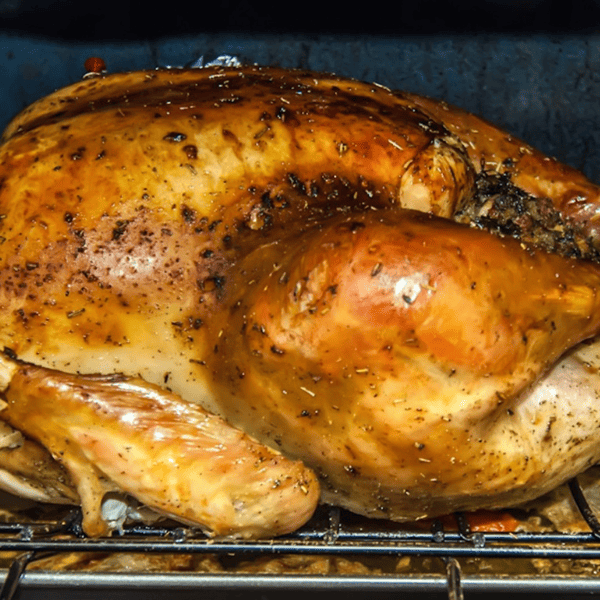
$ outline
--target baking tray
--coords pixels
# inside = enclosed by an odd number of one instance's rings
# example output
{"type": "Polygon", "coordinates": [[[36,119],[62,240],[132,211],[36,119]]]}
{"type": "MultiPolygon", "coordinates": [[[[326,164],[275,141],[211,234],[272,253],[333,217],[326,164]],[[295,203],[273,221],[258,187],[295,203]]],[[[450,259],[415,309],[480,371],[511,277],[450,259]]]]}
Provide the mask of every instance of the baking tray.
{"type": "MultiPolygon", "coordinates": [[[[600,560],[600,528],[575,482],[570,486],[590,526],[590,532],[575,535],[558,533],[470,533],[460,517],[458,531],[447,531],[435,524],[432,531],[419,531],[373,522],[357,524],[354,518],[335,509],[322,509],[310,524],[292,536],[263,542],[213,542],[193,530],[176,526],[165,528],[131,528],[107,540],[87,540],[79,534],[77,512],[58,523],[12,524],[0,528],[0,552],[16,552],[18,556],[5,573],[0,599],[104,598],[110,589],[111,598],[199,598],[272,598],[300,589],[318,598],[344,597],[407,598],[471,598],[492,593],[544,597],[600,593],[600,577],[574,573],[546,575],[505,573],[497,570],[486,573],[469,573],[468,565],[474,560],[541,560],[574,562],[600,560]],[[34,570],[36,559],[52,552],[120,552],[218,554],[235,558],[292,554],[360,557],[368,560],[410,556],[428,560],[434,569],[376,575],[295,575],[179,573],[118,573],[54,572],[34,570]]],[[[244,62],[327,71],[439,98],[482,115],[544,151],[577,168],[593,180],[600,181],[600,129],[598,122],[600,87],[600,34],[575,35],[385,36],[335,36],[203,34],[130,43],[72,43],[0,32],[0,126],[36,98],[82,77],[86,57],[102,56],[111,72],[134,69],[188,65],[201,59],[204,63],[226,54],[244,62]]]]}

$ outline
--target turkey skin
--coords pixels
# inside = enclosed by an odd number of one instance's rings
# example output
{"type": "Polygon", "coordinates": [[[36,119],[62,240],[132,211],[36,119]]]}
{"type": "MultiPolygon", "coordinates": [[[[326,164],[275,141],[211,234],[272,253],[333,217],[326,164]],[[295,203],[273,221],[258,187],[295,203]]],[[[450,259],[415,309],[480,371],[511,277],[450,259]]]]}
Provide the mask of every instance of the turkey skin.
{"type": "MultiPolygon", "coordinates": [[[[136,72],[88,78],[37,102],[16,117],[4,133],[0,153],[0,341],[5,405],[0,416],[37,449],[46,448],[75,491],[62,495],[84,503],[88,533],[105,533],[98,506],[105,491],[118,489],[163,512],[224,535],[258,536],[285,533],[306,522],[319,499],[371,517],[410,520],[461,510],[506,507],[539,496],[596,462],[600,456],[598,376],[593,339],[600,328],[600,267],[597,263],[598,188],[577,173],[473,116],[445,104],[330,75],[254,67],[136,72]],[[486,227],[507,201],[513,208],[496,229],[486,227]],[[200,421],[216,431],[210,443],[193,428],[200,421]],[[205,474],[219,446],[219,477],[205,474]],[[193,506],[218,506],[225,494],[228,509],[217,514],[193,506]],[[184,484],[192,477],[205,495],[193,495],[184,484]],[[135,444],[135,461],[121,458],[127,445],[135,444]],[[533,226],[521,224],[536,209],[542,216],[533,226]],[[253,488],[247,473],[264,477],[253,488]],[[167,461],[151,470],[158,454],[167,461]],[[181,476],[173,483],[169,463],[181,476]]],[[[3,486],[19,491],[7,461],[3,486]]],[[[0,453],[18,452],[23,446],[15,442],[0,453]]]]}

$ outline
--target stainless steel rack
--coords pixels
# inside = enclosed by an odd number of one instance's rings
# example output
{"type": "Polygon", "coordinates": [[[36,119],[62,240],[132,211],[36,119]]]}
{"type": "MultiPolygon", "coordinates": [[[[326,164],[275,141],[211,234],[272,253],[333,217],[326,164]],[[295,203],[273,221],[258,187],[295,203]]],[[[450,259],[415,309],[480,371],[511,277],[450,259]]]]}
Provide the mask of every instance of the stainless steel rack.
{"type": "Polygon", "coordinates": [[[460,600],[466,591],[506,592],[579,593],[600,592],[600,576],[569,574],[540,575],[535,573],[507,574],[496,572],[463,574],[463,561],[503,559],[510,561],[538,559],[576,561],[600,561],[600,523],[589,506],[577,480],[571,480],[569,486],[576,504],[589,526],[590,532],[574,534],[547,532],[490,533],[471,532],[464,515],[456,514],[457,530],[445,530],[440,521],[434,521],[430,530],[416,530],[392,524],[355,518],[335,508],[321,509],[309,524],[292,535],[271,540],[251,541],[213,540],[192,528],[178,527],[132,526],[109,538],[89,540],[81,531],[79,511],[71,511],[60,522],[0,523],[0,551],[17,553],[6,573],[0,600],[11,600],[20,588],[33,587],[56,590],[82,585],[82,573],[68,571],[48,572],[26,569],[38,559],[54,554],[91,552],[112,553],[206,554],[224,556],[237,560],[288,555],[346,557],[357,559],[412,557],[437,561],[439,568],[434,572],[391,573],[383,575],[286,575],[219,573],[127,573],[85,572],[85,583],[97,589],[119,588],[186,590],[309,589],[317,591],[376,591],[422,593],[445,592],[450,600],[460,600]]]}

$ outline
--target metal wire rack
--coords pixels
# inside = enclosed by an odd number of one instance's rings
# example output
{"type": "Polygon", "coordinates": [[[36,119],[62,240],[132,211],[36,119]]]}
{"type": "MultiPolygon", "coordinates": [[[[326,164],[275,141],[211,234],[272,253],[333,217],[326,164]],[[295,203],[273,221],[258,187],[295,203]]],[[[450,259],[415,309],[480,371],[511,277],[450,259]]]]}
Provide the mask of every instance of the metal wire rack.
{"type": "Polygon", "coordinates": [[[129,587],[156,589],[244,590],[249,587],[282,590],[298,587],[322,591],[334,590],[407,592],[415,593],[444,591],[450,600],[462,600],[465,590],[493,592],[542,592],[581,593],[600,592],[600,576],[514,574],[510,576],[495,573],[464,575],[462,565],[474,559],[499,559],[510,561],[537,559],[577,561],[600,561],[600,522],[590,507],[578,482],[575,478],[568,485],[577,506],[590,528],[590,532],[574,534],[548,532],[488,533],[472,532],[464,515],[456,514],[457,530],[447,531],[439,521],[434,521],[430,530],[411,530],[401,526],[393,527],[366,520],[353,520],[337,508],[321,509],[309,524],[292,535],[271,540],[255,541],[213,540],[193,528],[160,526],[130,526],[110,538],[90,539],[82,534],[79,510],[72,510],[59,522],[12,523],[0,524],[0,552],[16,553],[7,571],[0,593],[0,600],[12,600],[20,587],[35,586],[52,590],[81,584],[81,574],[74,572],[48,572],[26,569],[38,559],[62,553],[150,553],[223,555],[240,560],[244,558],[295,555],[382,559],[386,557],[413,557],[419,560],[434,559],[441,566],[437,573],[412,572],[407,574],[365,575],[295,575],[187,573],[85,573],[86,582],[96,588],[129,587]]]}

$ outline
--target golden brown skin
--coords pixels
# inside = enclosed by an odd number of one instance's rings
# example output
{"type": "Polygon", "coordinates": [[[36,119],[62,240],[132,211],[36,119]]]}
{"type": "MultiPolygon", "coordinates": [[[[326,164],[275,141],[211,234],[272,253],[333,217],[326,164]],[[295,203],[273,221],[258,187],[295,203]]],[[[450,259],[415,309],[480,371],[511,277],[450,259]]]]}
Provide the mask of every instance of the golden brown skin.
{"type": "Polygon", "coordinates": [[[551,436],[537,448],[536,462],[527,460],[537,428],[512,416],[522,402],[519,395],[567,349],[598,330],[600,268],[547,254],[523,252],[518,243],[417,212],[382,212],[336,218],[303,234],[257,250],[239,263],[239,273],[232,288],[231,308],[215,320],[215,335],[220,332],[214,356],[207,359],[216,379],[220,408],[234,423],[305,461],[322,476],[325,498],[358,512],[400,520],[493,504],[510,489],[513,498],[538,492],[581,453],[584,463],[599,452],[592,438],[569,453],[567,443],[560,461],[548,450],[557,442],[551,436]]]}
{"type": "Polygon", "coordinates": [[[1,417],[44,445],[71,473],[83,507],[83,529],[91,536],[109,533],[109,528],[102,518],[102,500],[106,492],[116,489],[133,495],[147,506],[184,522],[202,526],[210,535],[251,538],[284,534],[296,530],[312,516],[319,498],[319,486],[314,475],[300,463],[291,461],[250,438],[200,407],[139,379],[120,376],[75,376],[28,364],[18,364],[3,356],[0,368],[8,380],[4,393],[6,403],[1,417]]]}
{"type": "MultiPolygon", "coordinates": [[[[588,419],[572,420],[573,406],[528,394],[529,388],[571,347],[598,332],[600,266],[540,252],[445,219],[472,197],[476,168],[469,158],[471,137],[461,143],[461,114],[450,111],[448,126],[434,121],[410,99],[379,87],[319,74],[246,68],[135,73],[88,79],[39,102],[8,128],[0,154],[0,344],[26,361],[72,373],[124,373],[164,387],[219,414],[249,434],[316,469],[323,485],[325,500],[371,516],[411,519],[458,510],[512,504],[541,494],[599,458],[593,394],[587,394],[588,419]],[[561,423],[560,435],[551,433],[553,423],[561,423]]],[[[552,183],[556,172],[539,156],[521,171],[552,183]]],[[[565,380],[565,372],[592,390],[581,363],[574,359],[550,382],[565,380]]]]}
{"type": "Polygon", "coordinates": [[[125,367],[155,383],[164,383],[173,369],[187,372],[170,384],[180,393],[216,407],[202,382],[205,371],[195,362],[204,360],[205,347],[214,347],[203,326],[222,310],[220,299],[232,265],[254,248],[280,238],[291,223],[297,230],[347,210],[362,212],[401,205],[450,216],[456,204],[471,193],[473,170],[458,142],[444,130],[382,88],[332,77],[250,68],[238,76],[238,70],[151,71],[87,80],[34,105],[9,127],[0,151],[1,189],[0,305],[6,318],[0,342],[30,361],[82,372],[105,371],[123,359],[125,367]],[[136,360],[131,346],[145,349],[136,360]]]}

